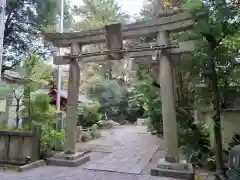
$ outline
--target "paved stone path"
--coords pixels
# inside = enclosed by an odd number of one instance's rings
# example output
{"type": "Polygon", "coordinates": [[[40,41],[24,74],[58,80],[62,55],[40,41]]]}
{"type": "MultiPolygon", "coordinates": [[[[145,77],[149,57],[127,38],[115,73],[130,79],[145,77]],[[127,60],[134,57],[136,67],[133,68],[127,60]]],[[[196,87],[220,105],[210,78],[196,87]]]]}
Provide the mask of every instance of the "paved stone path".
{"type": "Polygon", "coordinates": [[[98,170],[127,173],[136,174],[140,174],[149,162],[159,147],[160,143],[158,139],[149,135],[148,133],[145,133],[145,129],[141,126],[132,128],[130,125],[129,127],[125,127],[121,129],[119,129],[114,133],[108,136],[112,136],[118,143],[112,148],[113,152],[106,156],[96,161],[93,161],[85,166],[83,168],[94,170],[98,170]]]}
{"type": "Polygon", "coordinates": [[[150,176],[149,170],[157,164],[157,160],[163,155],[163,142],[155,137],[147,133],[145,128],[141,126],[120,126],[114,129],[103,132],[103,137],[83,144],[78,144],[78,149],[92,149],[91,157],[91,161],[82,166],[74,168],[60,167],[49,166],[37,168],[23,173],[9,172],[0,172],[0,180],[41,180],[173,180],[170,178],[154,177],[150,176]]]}

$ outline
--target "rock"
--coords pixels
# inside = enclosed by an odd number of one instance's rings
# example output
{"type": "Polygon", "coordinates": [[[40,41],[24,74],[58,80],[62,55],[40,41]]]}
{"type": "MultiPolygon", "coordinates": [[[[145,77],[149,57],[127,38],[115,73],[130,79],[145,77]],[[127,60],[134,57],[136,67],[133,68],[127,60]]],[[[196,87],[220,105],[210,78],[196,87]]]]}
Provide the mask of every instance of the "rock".
{"type": "Polygon", "coordinates": [[[81,142],[82,140],[82,134],[83,130],[82,132],[82,126],[77,126],[76,133],[76,142],[81,142]]]}
{"type": "Polygon", "coordinates": [[[107,120],[105,123],[104,127],[107,128],[113,128],[117,126],[120,126],[120,124],[112,120],[107,120]]]}
{"type": "Polygon", "coordinates": [[[113,128],[120,125],[120,124],[112,120],[102,120],[98,122],[98,127],[105,129],[113,128]]]}
{"type": "Polygon", "coordinates": [[[97,131],[98,127],[97,124],[93,124],[92,127],[92,131],[97,131]]]}
{"type": "Polygon", "coordinates": [[[91,136],[90,132],[84,132],[83,131],[82,136],[81,138],[83,142],[90,141],[88,140],[92,140],[92,136],[91,136]]]}

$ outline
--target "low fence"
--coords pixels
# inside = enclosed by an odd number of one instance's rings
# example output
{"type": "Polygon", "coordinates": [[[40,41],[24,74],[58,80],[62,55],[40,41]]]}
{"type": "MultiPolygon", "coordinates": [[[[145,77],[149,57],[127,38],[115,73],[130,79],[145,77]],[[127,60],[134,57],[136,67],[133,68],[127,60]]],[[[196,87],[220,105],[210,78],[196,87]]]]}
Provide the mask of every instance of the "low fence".
{"type": "Polygon", "coordinates": [[[19,165],[23,165],[27,163],[27,161],[31,161],[32,162],[40,159],[40,130],[36,129],[32,132],[24,132],[4,131],[0,131],[0,164],[8,164],[19,165]]]}

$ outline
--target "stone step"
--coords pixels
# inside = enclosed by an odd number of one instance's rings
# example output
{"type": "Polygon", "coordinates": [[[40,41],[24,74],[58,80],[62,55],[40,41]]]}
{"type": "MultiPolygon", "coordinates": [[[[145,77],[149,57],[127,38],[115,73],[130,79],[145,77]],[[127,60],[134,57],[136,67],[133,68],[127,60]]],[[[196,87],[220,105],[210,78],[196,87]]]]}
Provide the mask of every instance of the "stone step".
{"type": "Polygon", "coordinates": [[[151,169],[151,175],[153,176],[157,176],[173,178],[177,179],[188,180],[194,180],[195,173],[193,171],[185,170],[178,170],[168,169],[154,168],[156,169],[151,169]]]}
{"type": "Polygon", "coordinates": [[[89,161],[91,157],[82,152],[72,155],[66,155],[62,153],[54,156],[47,159],[46,162],[47,165],[62,166],[73,167],[77,167],[89,161]]]}

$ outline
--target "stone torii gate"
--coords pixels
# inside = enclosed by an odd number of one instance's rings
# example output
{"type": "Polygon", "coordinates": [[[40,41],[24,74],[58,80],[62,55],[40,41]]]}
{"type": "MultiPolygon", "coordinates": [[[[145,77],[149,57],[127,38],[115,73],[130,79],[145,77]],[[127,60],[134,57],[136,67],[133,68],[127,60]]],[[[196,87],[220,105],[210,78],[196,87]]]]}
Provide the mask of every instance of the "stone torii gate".
{"type": "Polygon", "coordinates": [[[84,156],[84,152],[78,154],[75,150],[76,135],[75,133],[77,118],[77,108],[79,88],[80,78],[80,73],[79,62],[86,62],[112,60],[119,60],[125,57],[131,57],[150,56],[157,51],[158,53],[157,57],[160,63],[160,70],[161,98],[162,104],[163,126],[165,144],[166,150],[165,159],[160,160],[157,168],[152,169],[151,174],[156,175],[172,177],[178,176],[178,178],[192,177],[191,169],[188,164],[179,161],[179,154],[176,115],[174,85],[174,79],[172,69],[172,65],[171,54],[175,54],[187,52],[194,50],[194,43],[191,41],[185,42],[181,42],[177,45],[170,42],[169,37],[170,32],[179,32],[193,27],[194,23],[190,13],[177,11],[161,15],[157,19],[121,26],[121,24],[114,24],[108,25],[104,28],[96,29],[87,31],[67,33],[52,33],[46,34],[45,39],[52,42],[56,47],[71,47],[71,55],[61,56],[56,56],[54,59],[54,64],[59,65],[64,65],[69,64],[70,67],[69,72],[68,97],[66,117],[66,127],[65,131],[66,135],[65,150],[61,157],[59,156],[52,159],[49,163],[57,165],[77,166],[89,160],[89,157],[84,156]],[[130,39],[135,39],[141,37],[151,36],[152,35],[157,35],[157,40],[156,45],[145,47],[137,47],[129,49],[123,49],[123,40],[130,39]],[[83,45],[102,43],[106,42],[107,50],[101,52],[87,53],[81,53],[81,49],[83,45]]]}

